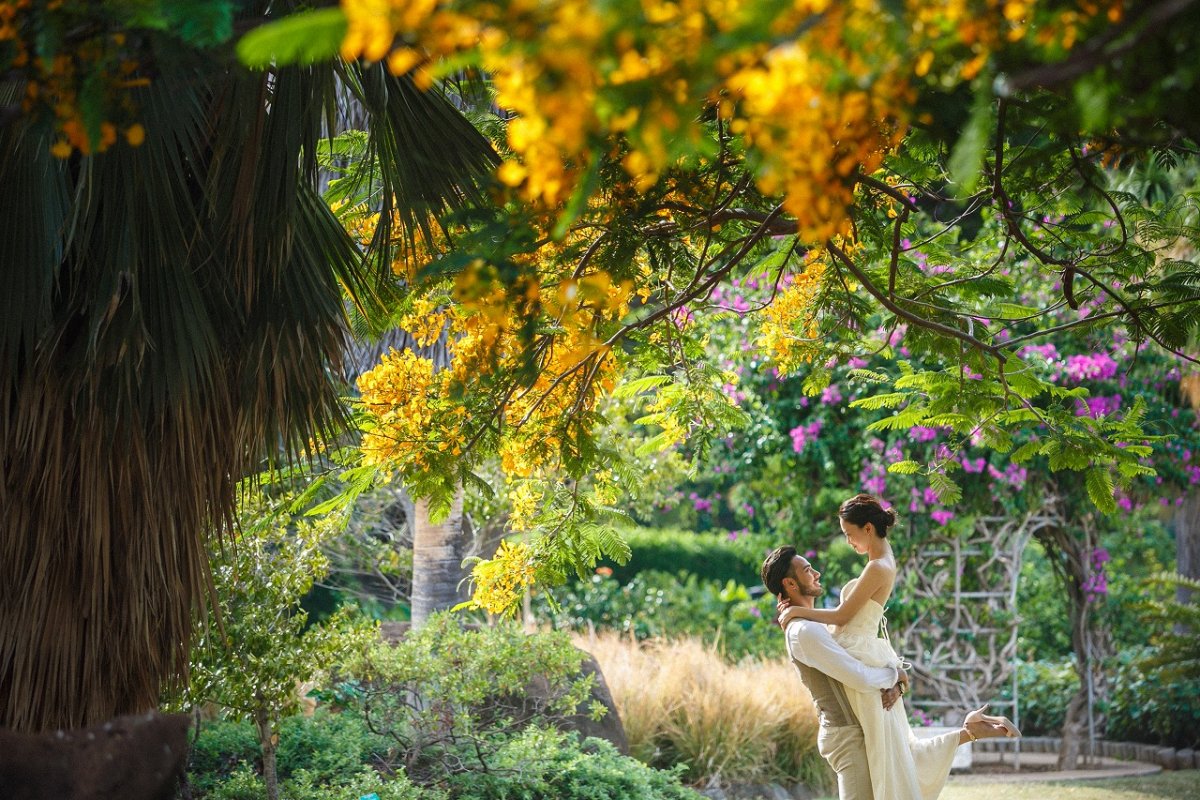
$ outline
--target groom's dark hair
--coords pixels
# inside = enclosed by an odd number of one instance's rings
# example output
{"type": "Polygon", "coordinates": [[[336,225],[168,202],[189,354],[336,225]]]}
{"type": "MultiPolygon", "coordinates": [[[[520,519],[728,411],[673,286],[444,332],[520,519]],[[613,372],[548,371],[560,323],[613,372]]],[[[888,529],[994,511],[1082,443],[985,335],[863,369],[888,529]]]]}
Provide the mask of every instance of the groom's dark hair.
{"type": "Polygon", "coordinates": [[[761,578],[768,591],[777,597],[784,593],[782,582],[786,578],[792,575],[793,560],[797,554],[795,547],[786,545],[778,547],[769,554],[764,561],[761,570],[761,578]]]}

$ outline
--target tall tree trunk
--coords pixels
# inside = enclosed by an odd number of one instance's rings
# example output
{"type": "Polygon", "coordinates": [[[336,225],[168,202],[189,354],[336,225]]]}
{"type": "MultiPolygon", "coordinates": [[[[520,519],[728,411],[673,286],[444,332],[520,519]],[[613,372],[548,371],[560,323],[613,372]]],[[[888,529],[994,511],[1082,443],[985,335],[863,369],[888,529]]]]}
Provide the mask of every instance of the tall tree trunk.
{"type": "Polygon", "coordinates": [[[463,492],[461,486],[456,493],[450,512],[439,524],[430,520],[428,501],[419,499],[415,507],[413,546],[412,622],[414,628],[421,627],[432,613],[450,608],[462,599],[459,586],[466,574],[461,564],[471,543],[466,531],[463,510],[463,492]]]}
{"type": "MultiPolygon", "coordinates": [[[[1193,579],[1200,579],[1200,490],[1193,489],[1184,496],[1183,501],[1176,509],[1173,526],[1176,538],[1177,564],[1177,571],[1184,576],[1193,579]]],[[[1177,601],[1183,604],[1190,602],[1191,591],[1182,586],[1177,589],[1177,601]]]]}
{"type": "Polygon", "coordinates": [[[1080,755],[1091,754],[1091,738],[1102,734],[1104,720],[1096,711],[1097,704],[1106,695],[1107,683],[1102,668],[1104,658],[1110,650],[1110,638],[1095,614],[1094,603],[1085,587],[1090,574],[1089,555],[1097,544],[1095,531],[1083,521],[1078,528],[1046,528],[1037,534],[1058,576],[1067,597],[1074,665],[1080,680],[1080,689],[1068,704],[1061,736],[1058,770],[1077,769],[1080,755]]]}
{"type": "Polygon", "coordinates": [[[267,712],[263,708],[255,711],[255,721],[259,737],[263,760],[263,774],[267,795],[267,800],[279,800],[278,776],[277,771],[277,752],[278,740],[267,712]]]}

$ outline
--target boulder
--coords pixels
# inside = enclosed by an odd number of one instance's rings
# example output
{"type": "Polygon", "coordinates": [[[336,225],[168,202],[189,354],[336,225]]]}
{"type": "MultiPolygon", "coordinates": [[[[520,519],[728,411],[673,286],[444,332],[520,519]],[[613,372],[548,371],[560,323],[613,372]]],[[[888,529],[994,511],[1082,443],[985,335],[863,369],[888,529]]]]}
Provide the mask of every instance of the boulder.
{"type": "MultiPolygon", "coordinates": [[[[628,741],[617,709],[597,661],[585,651],[581,651],[586,656],[581,666],[581,675],[596,675],[590,696],[581,707],[582,712],[556,722],[556,726],[565,730],[577,731],[584,737],[594,737],[610,741],[624,756],[629,754],[628,741]],[[592,701],[599,702],[608,711],[601,720],[592,720],[588,713],[592,701]]],[[[518,718],[532,714],[534,709],[542,708],[549,699],[550,689],[547,680],[535,678],[528,687],[523,702],[508,698],[503,705],[509,712],[516,710],[518,718]]],[[[394,644],[403,640],[411,629],[410,622],[386,622],[381,625],[381,638],[386,642],[394,644]]],[[[469,630],[479,628],[479,624],[468,623],[464,626],[469,630]]]]}
{"type": "Polygon", "coordinates": [[[187,715],[150,714],[121,717],[91,728],[34,735],[0,730],[0,798],[7,800],[171,800],[188,755],[187,731],[190,723],[187,715]]]}
{"type": "MultiPolygon", "coordinates": [[[[629,754],[628,740],[616,706],[598,663],[594,657],[585,653],[586,657],[581,666],[582,676],[594,675],[595,678],[589,699],[582,706],[584,713],[576,714],[560,722],[558,727],[579,732],[583,737],[594,737],[610,741],[624,756],[629,754]],[[601,703],[608,712],[599,720],[594,720],[586,713],[592,701],[601,703]]],[[[536,686],[530,689],[530,695],[536,695],[537,690],[536,686]]]]}

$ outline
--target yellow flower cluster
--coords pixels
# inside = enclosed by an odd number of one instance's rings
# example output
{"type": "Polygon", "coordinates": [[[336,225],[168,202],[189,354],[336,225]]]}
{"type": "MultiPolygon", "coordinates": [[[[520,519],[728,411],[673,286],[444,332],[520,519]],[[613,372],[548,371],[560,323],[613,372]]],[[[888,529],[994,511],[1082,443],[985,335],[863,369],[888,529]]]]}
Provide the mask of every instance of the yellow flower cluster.
{"type": "MultiPolygon", "coordinates": [[[[612,388],[618,366],[609,346],[598,336],[601,327],[627,315],[633,286],[631,281],[615,282],[603,271],[563,280],[545,290],[532,279],[507,288],[490,265],[477,261],[457,276],[448,304],[438,300],[438,290],[416,297],[400,324],[424,347],[445,335],[451,360],[447,369],[438,372],[431,361],[410,351],[386,355],[379,365],[358,379],[362,405],[371,422],[361,446],[368,463],[386,464],[402,474],[446,472],[475,436],[486,436],[510,479],[529,478],[558,468],[564,443],[581,414],[593,410],[600,394],[612,388]],[[531,317],[544,319],[554,332],[531,339],[520,334],[520,324],[531,317]]],[[[528,509],[530,498],[527,490],[519,498],[528,509]]],[[[551,243],[545,247],[552,250],[562,245],[551,243]]]]}
{"type": "Polygon", "coordinates": [[[773,48],[758,62],[734,72],[728,83],[738,102],[736,108],[722,107],[734,119],[732,127],[765,156],[758,183],[767,194],[783,194],[785,209],[796,218],[802,240],[817,243],[849,231],[848,209],[853,202],[854,172],[871,173],[880,167],[886,153],[899,144],[906,128],[905,113],[914,96],[897,54],[888,52],[886,42],[880,41],[869,65],[854,44],[885,24],[877,4],[862,1],[830,5],[820,23],[806,37],[773,48]]]}
{"type": "Polygon", "coordinates": [[[508,491],[511,508],[508,523],[509,529],[519,532],[529,530],[536,515],[543,497],[543,491],[535,481],[520,480],[508,491]]]}
{"type": "Polygon", "coordinates": [[[532,551],[523,543],[512,543],[504,539],[492,559],[477,562],[471,573],[473,588],[471,600],[465,605],[470,608],[483,609],[493,614],[502,614],[514,612],[526,588],[532,585],[535,579],[535,566],[532,551]]]}
{"type": "Polygon", "coordinates": [[[1043,58],[1060,58],[1076,44],[1086,27],[1097,21],[1114,25],[1124,17],[1126,0],[1076,0],[1073,9],[1070,3],[1049,4],[1035,0],[907,0],[907,15],[911,22],[911,48],[920,54],[916,62],[915,75],[924,76],[933,70],[938,51],[946,54],[936,74],[940,80],[972,81],[983,69],[994,53],[1009,43],[1030,40],[1043,50],[1043,58]]]}
{"type": "Polygon", "coordinates": [[[816,300],[827,272],[826,256],[817,251],[810,251],[805,269],[794,277],[793,281],[764,312],[758,343],[776,364],[780,374],[785,375],[810,362],[820,353],[822,344],[819,337],[816,300]]]}
{"type": "Polygon", "coordinates": [[[363,408],[371,415],[372,422],[365,431],[361,447],[366,463],[393,466],[403,471],[407,469],[430,469],[441,454],[457,455],[462,452],[461,425],[451,424],[451,420],[465,416],[465,409],[446,404],[450,372],[436,372],[433,362],[410,351],[393,351],[383,357],[379,365],[360,376],[357,383],[363,408]]]}
{"type": "Polygon", "coordinates": [[[625,137],[624,166],[638,191],[645,191],[676,158],[694,150],[702,134],[694,115],[706,104],[716,104],[762,156],[759,180],[765,192],[782,194],[805,239],[815,242],[846,231],[854,171],[873,172],[905,131],[904,111],[912,96],[900,53],[892,53],[876,33],[887,25],[878,0],[855,0],[840,5],[823,0],[799,0],[773,18],[780,45],[746,44],[731,32],[760,20],[763,9],[753,0],[627,0],[602,7],[587,0],[419,0],[342,0],[349,25],[342,55],[386,61],[394,72],[433,68],[440,62],[455,64],[470,55],[493,78],[499,105],[515,113],[506,131],[512,156],[499,167],[498,179],[537,207],[554,208],[574,192],[580,171],[598,153],[611,151],[613,136],[625,137]]]}
{"type": "Polygon", "coordinates": [[[439,339],[445,329],[449,316],[447,311],[438,309],[438,304],[426,295],[415,299],[411,308],[402,318],[400,322],[400,327],[411,335],[418,345],[422,347],[430,347],[439,339]]]}
{"type": "Polygon", "coordinates": [[[79,95],[85,82],[102,78],[105,110],[131,120],[136,110],[129,90],[150,83],[147,78],[137,76],[138,63],[123,52],[127,37],[122,33],[91,36],[70,52],[61,52],[51,58],[30,55],[32,38],[40,35],[40,21],[34,18],[31,0],[8,0],[0,4],[0,44],[11,42],[15,52],[7,64],[0,62],[0,72],[10,70],[22,72],[25,79],[25,94],[21,102],[22,112],[30,113],[39,108],[53,114],[58,135],[50,147],[51,153],[58,158],[67,158],[77,151],[84,155],[105,152],[122,137],[131,146],[140,146],[146,137],[143,125],[134,122],[119,128],[113,121],[101,120],[94,130],[89,130],[80,107],[79,95]]]}

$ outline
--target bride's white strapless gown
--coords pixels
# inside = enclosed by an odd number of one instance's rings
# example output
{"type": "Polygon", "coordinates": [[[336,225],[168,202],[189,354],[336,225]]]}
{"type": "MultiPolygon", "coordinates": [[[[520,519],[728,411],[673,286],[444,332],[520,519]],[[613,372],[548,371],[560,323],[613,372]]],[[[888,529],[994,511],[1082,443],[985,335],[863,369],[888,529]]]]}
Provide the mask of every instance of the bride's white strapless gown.
{"type": "MultiPolygon", "coordinates": [[[[875,800],[935,800],[946,782],[960,735],[956,731],[925,739],[917,739],[911,730],[903,697],[888,710],[882,709],[879,691],[859,692],[847,688],[846,693],[863,730],[868,764],[875,800]]],[[[853,656],[870,667],[894,666],[900,661],[889,641],[880,635],[885,608],[872,598],[845,626],[831,628],[834,638],[853,656]]],[[[842,591],[843,600],[857,579],[846,584],[842,591]]]]}

